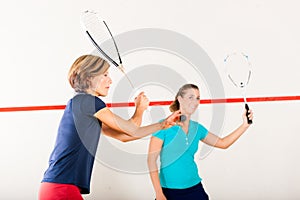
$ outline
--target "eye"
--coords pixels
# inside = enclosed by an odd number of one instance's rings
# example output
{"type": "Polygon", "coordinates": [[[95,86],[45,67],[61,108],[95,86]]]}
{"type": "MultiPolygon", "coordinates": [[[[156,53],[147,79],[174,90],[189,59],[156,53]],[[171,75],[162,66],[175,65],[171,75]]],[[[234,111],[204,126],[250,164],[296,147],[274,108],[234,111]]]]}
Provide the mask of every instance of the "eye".
{"type": "Polygon", "coordinates": [[[198,100],[200,100],[200,97],[195,98],[198,100]]]}

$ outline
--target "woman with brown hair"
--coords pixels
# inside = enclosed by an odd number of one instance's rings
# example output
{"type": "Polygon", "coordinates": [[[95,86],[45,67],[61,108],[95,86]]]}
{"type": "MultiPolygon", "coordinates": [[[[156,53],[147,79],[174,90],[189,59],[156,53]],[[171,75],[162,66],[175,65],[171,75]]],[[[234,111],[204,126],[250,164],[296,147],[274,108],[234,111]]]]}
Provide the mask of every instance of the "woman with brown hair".
{"type": "Polygon", "coordinates": [[[251,119],[253,118],[253,114],[250,109],[249,113],[244,112],[243,117],[243,123],[235,130],[224,138],[221,138],[208,131],[204,126],[197,122],[190,119],[192,114],[195,112],[199,105],[200,95],[198,87],[193,84],[186,84],[180,88],[175,98],[175,100],[170,106],[170,110],[173,112],[180,110],[181,114],[185,116],[180,125],[171,127],[154,133],[150,141],[148,157],[148,164],[150,172],[150,175],[156,196],[156,200],[206,200],[209,198],[202,185],[201,179],[198,174],[198,169],[193,157],[198,149],[198,144],[200,140],[208,145],[224,149],[230,146],[247,130],[250,125],[248,124],[246,114],[251,119]],[[156,162],[159,155],[160,157],[160,174],[156,162]]]}
{"type": "Polygon", "coordinates": [[[108,73],[109,65],[104,59],[97,56],[91,55],[85,55],[78,58],[71,67],[69,73],[69,81],[76,94],[67,104],[59,126],[55,145],[49,160],[49,165],[44,175],[39,192],[39,200],[46,200],[66,199],[79,200],[83,199],[81,195],[90,193],[90,182],[96,151],[101,133],[125,142],[141,138],[161,129],[164,129],[174,125],[179,116],[179,112],[174,113],[161,122],[146,126],[140,128],[143,113],[149,104],[149,101],[143,92],[136,97],[135,102],[136,107],[135,112],[129,120],[125,120],[112,112],[100,98],[107,95],[112,81],[108,73]]]}

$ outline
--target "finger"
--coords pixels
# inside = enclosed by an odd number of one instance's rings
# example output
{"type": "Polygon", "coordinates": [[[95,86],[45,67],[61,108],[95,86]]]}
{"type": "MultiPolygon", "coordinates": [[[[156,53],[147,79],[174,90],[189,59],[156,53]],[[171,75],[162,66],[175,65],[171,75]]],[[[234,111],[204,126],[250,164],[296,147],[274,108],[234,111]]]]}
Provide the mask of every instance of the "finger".
{"type": "Polygon", "coordinates": [[[183,123],[179,121],[179,122],[176,123],[176,125],[183,126],[183,123]]]}
{"type": "Polygon", "coordinates": [[[253,113],[252,110],[248,110],[250,111],[246,114],[249,116],[251,115],[252,117],[253,113]]]}
{"type": "Polygon", "coordinates": [[[179,117],[179,113],[176,111],[172,113],[169,117],[171,119],[178,118],[179,117]]]}
{"type": "Polygon", "coordinates": [[[171,121],[167,123],[170,125],[176,125],[178,123],[171,121]]]}
{"type": "Polygon", "coordinates": [[[182,113],[180,112],[182,111],[178,110],[173,113],[176,115],[180,115],[182,113]]]}
{"type": "Polygon", "coordinates": [[[252,113],[248,115],[249,119],[253,119],[253,114],[252,113]]]}
{"type": "Polygon", "coordinates": [[[179,121],[180,121],[181,111],[176,111],[172,114],[171,119],[171,120],[176,122],[179,121]]]}
{"type": "Polygon", "coordinates": [[[139,93],[138,96],[140,96],[144,95],[144,91],[143,91],[139,93]]]}
{"type": "Polygon", "coordinates": [[[245,117],[249,116],[250,113],[248,113],[250,112],[245,109],[243,113],[243,117],[245,117]]]}
{"type": "Polygon", "coordinates": [[[142,98],[141,101],[142,104],[149,104],[149,99],[145,97],[146,98],[142,98]]]}

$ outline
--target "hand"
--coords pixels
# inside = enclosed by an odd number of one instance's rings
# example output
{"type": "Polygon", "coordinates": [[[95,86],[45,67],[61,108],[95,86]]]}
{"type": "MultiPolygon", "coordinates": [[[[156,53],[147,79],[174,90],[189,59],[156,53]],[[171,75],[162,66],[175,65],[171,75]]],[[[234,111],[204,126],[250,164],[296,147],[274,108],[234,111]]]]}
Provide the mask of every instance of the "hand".
{"type": "Polygon", "coordinates": [[[161,121],[162,127],[162,129],[166,129],[171,127],[175,125],[177,125],[177,123],[180,117],[181,113],[181,111],[179,110],[174,112],[169,116],[162,122],[161,121]]]}
{"type": "Polygon", "coordinates": [[[181,126],[183,126],[184,120],[185,122],[187,118],[186,115],[181,114],[177,120],[176,123],[176,125],[181,126]]]}
{"type": "Polygon", "coordinates": [[[136,109],[142,111],[142,112],[146,110],[148,107],[150,102],[149,101],[149,100],[144,93],[145,92],[141,92],[136,98],[135,96],[135,101],[134,99],[135,103],[136,109]]]}
{"type": "Polygon", "coordinates": [[[164,195],[163,193],[159,193],[157,194],[156,195],[156,200],[167,200],[167,199],[164,195]]]}
{"type": "Polygon", "coordinates": [[[245,113],[248,111],[246,109],[245,110],[242,117],[243,117],[243,125],[246,127],[248,127],[252,124],[248,124],[247,117],[248,116],[250,120],[253,120],[253,111],[250,109],[248,112],[249,113],[245,113]]]}

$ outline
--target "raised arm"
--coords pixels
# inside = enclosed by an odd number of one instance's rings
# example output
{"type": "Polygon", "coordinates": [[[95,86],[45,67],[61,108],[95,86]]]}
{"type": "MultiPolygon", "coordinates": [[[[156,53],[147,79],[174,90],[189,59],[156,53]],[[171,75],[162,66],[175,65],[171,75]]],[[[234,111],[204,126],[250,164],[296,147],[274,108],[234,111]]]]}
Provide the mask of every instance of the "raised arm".
{"type": "MultiPolygon", "coordinates": [[[[234,142],[238,140],[241,135],[247,130],[250,125],[247,123],[246,110],[243,115],[243,124],[241,125],[231,133],[226,136],[222,138],[221,138],[210,132],[208,134],[202,141],[206,144],[212,146],[223,149],[225,149],[231,146],[234,142]]],[[[251,120],[253,119],[253,113],[250,109],[248,115],[251,120]]]]}
{"type": "MultiPolygon", "coordinates": [[[[149,104],[149,100],[148,99],[145,95],[144,92],[141,92],[135,99],[135,104],[136,108],[134,113],[132,117],[127,121],[129,121],[133,123],[137,126],[140,126],[142,122],[142,119],[144,111],[146,110],[149,104]]],[[[127,134],[122,131],[114,129],[110,127],[104,123],[102,123],[102,133],[106,135],[107,136],[117,139],[123,142],[126,142],[131,141],[137,139],[136,137],[133,137],[127,134]]]]}
{"type": "Polygon", "coordinates": [[[141,92],[135,99],[135,107],[136,107],[135,111],[133,115],[129,120],[138,126],[140,126],[142,122],[142,119],[144,111],[148,108],[149,104],[150,103],[148,98],[145,96],[144,92],[141,92]]]}

